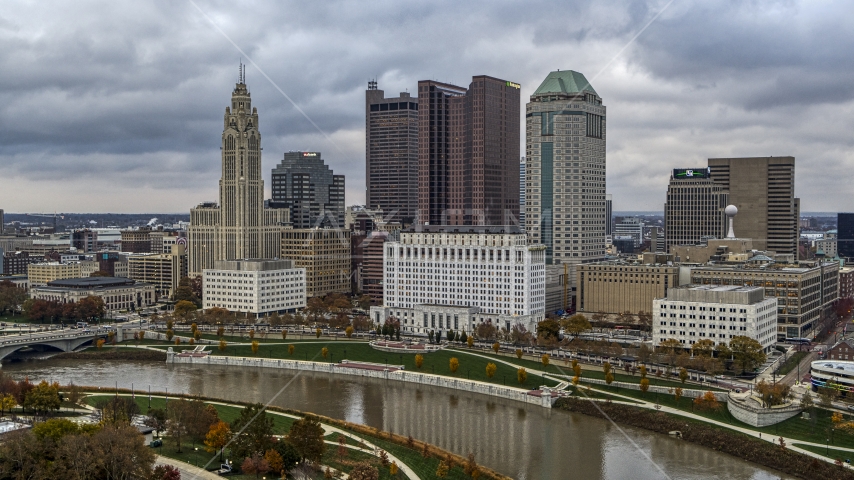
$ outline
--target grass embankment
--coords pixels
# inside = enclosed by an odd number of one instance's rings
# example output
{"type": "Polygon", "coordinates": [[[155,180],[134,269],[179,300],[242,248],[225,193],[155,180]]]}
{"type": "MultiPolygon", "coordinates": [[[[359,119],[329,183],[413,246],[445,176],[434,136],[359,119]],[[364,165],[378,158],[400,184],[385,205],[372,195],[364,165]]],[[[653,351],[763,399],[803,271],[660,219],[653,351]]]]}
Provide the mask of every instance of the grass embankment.
{"type": "MultiPolygon", "coordinates": [[[[403,365],[406,370],[485,382],[529,389],[535,389],[542,385],[555,386],[557,382],[529,373],[526,381],[520,385],[517,381],[517,368],[496,362],[497,371],[491,379],[487,377],[485,369],[490,360],[460,351],[444,350],[423,354],[423,364],[420,370],[415,365],[415,352],[408,354],[387,353],[373,349],[369,344],[359,341],[329,341],[306,344],[292,343],[260,344],[257,354],[253,354],[250,345],[230,345],[222,352],[215,345],[210,350],[212,355],[239,356],[278,359],[304,360],[337,363],[344,359],[356,361],[393,365],[403,365]],[[459,367],[455,374],[450,372],[449,366],[451,357],[459,358],[459,367]],[[325,360],[320,353],[325,346],[328,350],[328,355],[325,360]],[[295,350],[293,355],[289,354],[288,349],[289,344],[294,344],[295,350]]],[[[182,344],[185,349],[190,347],[182,344]]]]}
{"type": "MultiPolygon", "coordinates": [[[[257,331],[254,340],[259,340],[259,343],[280,343],[284,341],[289,342],[308,342],[329,341],[333,342],[338,341],[358,341],[347,339],[343,333],[338,336],[321,335],[318,339],[313,329],[308,329],[303,333],[299,333],[289,332],[287,339],[282,339],[280,332],[271,332],[265,337],[257,331]]],[[[223,339],[230,343],[248,343],[252,341],[246,332],[243,335],[226,332],[222,337],[218,336],[214,333],[202,331],[201,338],[216,341],[223,339]]],[[[191,335],[189,331],[174,331],[175,334],[187,337],[191,335]]],[[[366,340],[358,340],[366,343],[366,340]]]]}
{"type": "MultiPolygon", "coordinates": [[[[445,458],[452,466],[445,478],[455,480],[463,480],[470,477],[465,475],[461,466],[462,458],[419,441],[413,440],[411,446],[406,445],[407,439],[376,429],[339,420],[318,416],[322,424],[335,426],[364,441],[375,445],[385,450],[402,461],[422,478],[434,478],[440,461],[445,458]]],[[[202,467],[209,462],[208,469],[213,470],[219,467],[219,454],[205,451],[203,444],[188,441],[183,443],[179,454],[176,442],[166,436],[162,447],[157,448],[157,454],[202,467]]],[[[377,458],[368,454],[349,449],[345,459],[339,459],[337,453],[337,445],[328,444],[322,463],[348,472],[355,461],[368,460],[378,462],[377,458]]],[[[301,416],[303,413],[270,406],[265,414],[273,420],[273,434],[285,436],[296,419],[270,412],[278,412],[301,416]]],[[[243,405],[213,403],[221,420],[229,423],[239,418],[243,405]]],[[[134,398],[142,413],[146,414],[149,409],[149,400],[147,394],[140,394],[134,398]]],[[[95,405],[98,401],[112,398],[110,394],[92,394],[83,399],[88,405],[95,405]]],[[[167,402],[164,397],[152,396],[150,408],[166,408],[167,402]]],[[[407,477],[401,473],[396,477],[391,476],[388,469],[377,465],[380,472],[380,479],[399,479],[407,477]]],[[[503,479],[507,478],[487,469],[481,469],[485,473],[482,478],[503,479]]],[[[338,433],[331,433],[324,438],[337,443],[338,433]]],[[[346,444],[359,446],[360,441],[348,438],[346,444]]],[[[236,475],[228,478],[254,478],[254,476],[244,476],[236,475]]],[[[201,399],[207,403],[211,403],[211,399],[201,399]]],[[[229,458],[227,449],[224,458],[229,458]]],[[[177,397],[170,397],[170,401],[174,401],[177,397]]],[[[188,396],[180,396],[184,398],[193,398],[188,396]]]]}
{"type": "Polygon", "coordinates": [[[819,478],[828,479],[854,479],[854,472],[849,471],[765,441],[729,429],[682,417],[626,405],[599,402],[594,406],[591,402],[575,398],[564,398],[558,400],[555,407],[568,411],[576,412],[599,418],[607,418],[615,422],[665,434],[671,431],[680,431],[684,440],[723,452],[792,475],[807,479],[819,478]]]}
{"type": "Polygon", "coordinates": [[[0,322],[7,323],[26,323],[30,322],[30,318],[23,314],[10,315],[0,315],[0,322]]]}
{"type": "Polygon", "coordinates": [[[777,371],[777,375],[785,375],[794,370],[797,366],[810,352],[797,352],[790,357],[779,367],[777,371]]]}
{"type": "MultiPolygon", "coordinates": [[[[566,375],[572,377],[574,374],[571,367],[571,361],[566,361],[552,357],[549,366],[545,368],[540,360],[535,361],[526,359],[527,354],[520,360],[514,355],[496,354],[491,350],[486,351],[480,350],[474,350],[470,352],[509,362],[530,369],[537,369],[555,375],[566,375]]],[[[650,386],[659,386],[677,388],[723,391],[719,388],[706,386],[694,383],[687,383],[683,384],[679,381],[670,380],[652,375],[646,376],[650,381],[650,386]]],[[[582,367],[582,378],[589,378],[604,380],[605,376],[601,366],[579,363],[582,367]]],[[[640,380],[640,374],[633,375],[624,373],[615,366],[611,366],[615,381],[628,383],[639,384],[640,380]]],[[[466,352],[465,347],[453,348],[453,351],[466,352]]]]}
{"type": "Polygon", "coordinates": [[[793,446],[818,454],[834,461],[839,460],[843,462],[848,459],[854,459],[854,452],[834,449],[825,447],[809,445],[797,443],[793,443],[793,446]]]}
{"type": "MultiPolygon", "coordinates": [[[[723,402],[717,411],[704,411],[695,409],[693,399],[683,397],[677,402],[673,393],[667,394],[659,394],[603,385],[591,385],[592,388],[605,392],[628,397],[647,402],[651,402],[721,422],[736,427],[750,430],[774,437],[781,436],[808,442],[823,444],[830,438],[830,445],[834,445],[847,448],[854,448],[854,435],[833,429],[832,412],[819,408],[815,408],[810,420],[804,419],[800,416],[796,416],[774,425],[766,427],[754,427],[740,421],[731,415],[723,402]]],[[[854,416],[844,415],[845,420],[854,420],[854,416]]]]}
{"type": "Polygon", "coordinates": [[[58,354],[54,358],[60,359],[89,360],[97,359],[102,360],[121,360],[144,361],[155,361],[164,362],[166,359],[166,352],[147,349],[142,349],[117,346],[105,346],[99,349],[97,348],[89,348],[85,350],[74,352],[66,352],[58,354]]]}

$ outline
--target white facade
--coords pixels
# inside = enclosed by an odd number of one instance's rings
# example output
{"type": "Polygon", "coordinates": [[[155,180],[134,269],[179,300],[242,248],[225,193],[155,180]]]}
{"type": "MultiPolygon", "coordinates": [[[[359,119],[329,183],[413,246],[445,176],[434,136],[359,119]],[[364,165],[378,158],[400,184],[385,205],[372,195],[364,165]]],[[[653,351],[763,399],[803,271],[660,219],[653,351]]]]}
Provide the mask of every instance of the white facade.
{"type": "Polygon", "coordinates": [[[700,340],[710,340],[717,344],[723,343],[728,344],[734,336],[746,336],[758,341],[767,353],[777,341],[777,298],[764,298],[764,287],[726,286],[701,286],[691,285],[668,290],[667,298],[653,300],[653,344],[657,345],[668,339],[675,339],[681,342],[686,349],[700,340]]]}
{"type": "Polygon", "coordinates": [[[203,309],[216,307],[223,308],[233,312],[243,312],[262,315],[274,312],[290,311],[306,307],[306,288],[305,269],[292,267],[292,262],[288,260],[231,260],[229,261],[217,261],[214,269],[204,269],[203,274],[203,309]]]}
{"type": "Polygon", "coordinates": [[[545,311],[545,247],[541,245],[528,245],[526,235],[513,227],[420,226],[417,231],[403,231],[399,242],[386,242],[384,249],[384,307],[371,307],[371,320],[381,323],[391,316],[400,320],[403,333],[427,334],[431,330],[465,330],[470,333],[478,322],[489,322],[503,329],[520,322],[532,331],[543,318],[545,311]]]}

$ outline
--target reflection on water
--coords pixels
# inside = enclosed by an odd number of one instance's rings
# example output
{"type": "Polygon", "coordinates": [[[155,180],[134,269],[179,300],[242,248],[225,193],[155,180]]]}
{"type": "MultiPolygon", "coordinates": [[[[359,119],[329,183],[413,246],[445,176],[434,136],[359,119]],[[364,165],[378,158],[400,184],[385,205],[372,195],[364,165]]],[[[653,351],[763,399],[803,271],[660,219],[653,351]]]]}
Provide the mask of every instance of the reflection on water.
{"type": "Polygon", "coordinates": [[[2,370],[18,379],[27,376],[35,382],[42,379],[92,386],[130,388],[143,392],[149,390],[187,393],[230,400],[268,402],[278,406],[313,412],[418,438],[461,455],[474,453],[477,461],[514,478],[527,480],[575,478],[584,479],[652,479],[669,477],[675,479],[775,479],[780,475],[733,457],[664,436],[626,427],[617,427],[603,420],[474,394],[375,379],[356,379],[321,374],[219,366],[206,367],[145,362],[121,362],[62,360],[48,360],[4,365],[2,370]]]}

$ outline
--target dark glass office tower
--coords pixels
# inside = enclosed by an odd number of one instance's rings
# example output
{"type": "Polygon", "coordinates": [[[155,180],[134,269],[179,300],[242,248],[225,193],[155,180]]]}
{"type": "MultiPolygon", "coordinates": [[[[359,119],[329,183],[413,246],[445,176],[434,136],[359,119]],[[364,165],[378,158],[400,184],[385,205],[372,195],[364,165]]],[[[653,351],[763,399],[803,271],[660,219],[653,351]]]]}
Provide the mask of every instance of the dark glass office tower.
{"type": "Polygon", "coordinates": [[[334,175],[332,170],[323,162],[320,152],[286,152],[281,162],[272,172],[272,200],[270,204],[271,208],[289,208],[293,228],[298,229],[319,227],[324,228],[344,228],[344,204],[345,180],[343,175],[334,175]]]}

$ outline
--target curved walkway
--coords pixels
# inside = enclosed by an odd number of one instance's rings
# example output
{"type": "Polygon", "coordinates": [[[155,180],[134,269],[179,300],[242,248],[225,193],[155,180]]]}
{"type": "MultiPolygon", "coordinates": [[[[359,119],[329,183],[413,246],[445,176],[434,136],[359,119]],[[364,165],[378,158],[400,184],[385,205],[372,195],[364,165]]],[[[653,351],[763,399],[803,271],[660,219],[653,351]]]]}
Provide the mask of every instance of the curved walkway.
{"type": "Polygon", "coordinates": [[[176,459],[159,455],[155,455],[155,466],[160,465],[170,465],[176,468],[180,471],[182,479],[206,479],[210,480],[223,478],[218,475],[204,469],[176,459]]]}
{"type": "MultiPolygon", "coordinates": [[[[715,420],[671,407],[660,405],[640,399],[597,389],[586,385],[585,389],[587,388],[598,393],[610,396],[622,398],[627,402],[614,402],[621,404],[655,410],[696,420],[717,426],[733,430],[758,439],[772,443],[777,444],[780,437],[784,440],[787,448],[802,454],[825,461],[830,461],[828,457],[794,446],[795,443],[803,445],[818,447],[826,446],[817,443],[775,435],[768,435],[762,436],[761,432],[746,428],[740,427],[715,420]]],[[[834,447],[835,450],[850,452],[854,453],[854,448],[834,447]]],[[[606,399],[595,399],[587,398],[588,401],[606,401],[606,399]]],[[[850,469],[854,468],[846,463],[845,467],[850,469]]],[[[577,391],[583,393],[583,389],[578,388],[577,391]]]]}
{"type": "MultiPolygon", "coordinates": [[[[363,449],[357,446],[348,446],[360,451],[379,457],[379,452],[384,450],[364,438],[339,428],[321,422],[324,432],[324,437],[333,433],[337,433],[365,445],[368,449],[363,449]]],[[[389,461],[396,462],[400,471],[405,474],[412,480],[420,480],[420,477],[407,465],[388,451],[386,451],[389,461]]],[[[267,413],[298,420],[304,418],[296,415],[265,409],[267,413]]],[[[242,408],[242,406],[225,402],[204,400],[203,403],[238,408],[242,408]]],[[[194,476],[189,478],[222,478],[214,474],[213,477],[208,477],[204,476],[198,477],[194,476]]],[[[187,464],[183,464],[189,467],[195,468],[201,471],[211,473],[206,470],[187,464]]],[[[120,393],[116,395],[128,397],[132,394],[120,393]]],[[[162,395],[152,395],[152,398],[166,398],[162,395]]],[[[324,440],[328,443],[337,445],[338,443],[324,440]]],[[[177,460],[174,462],[183,463],[177,460]]],[[[109,394],[111,397],[115,394],[109,394]]],[[[172,459],[168,457],[161,457],[166,458],[172,459]]]]}

